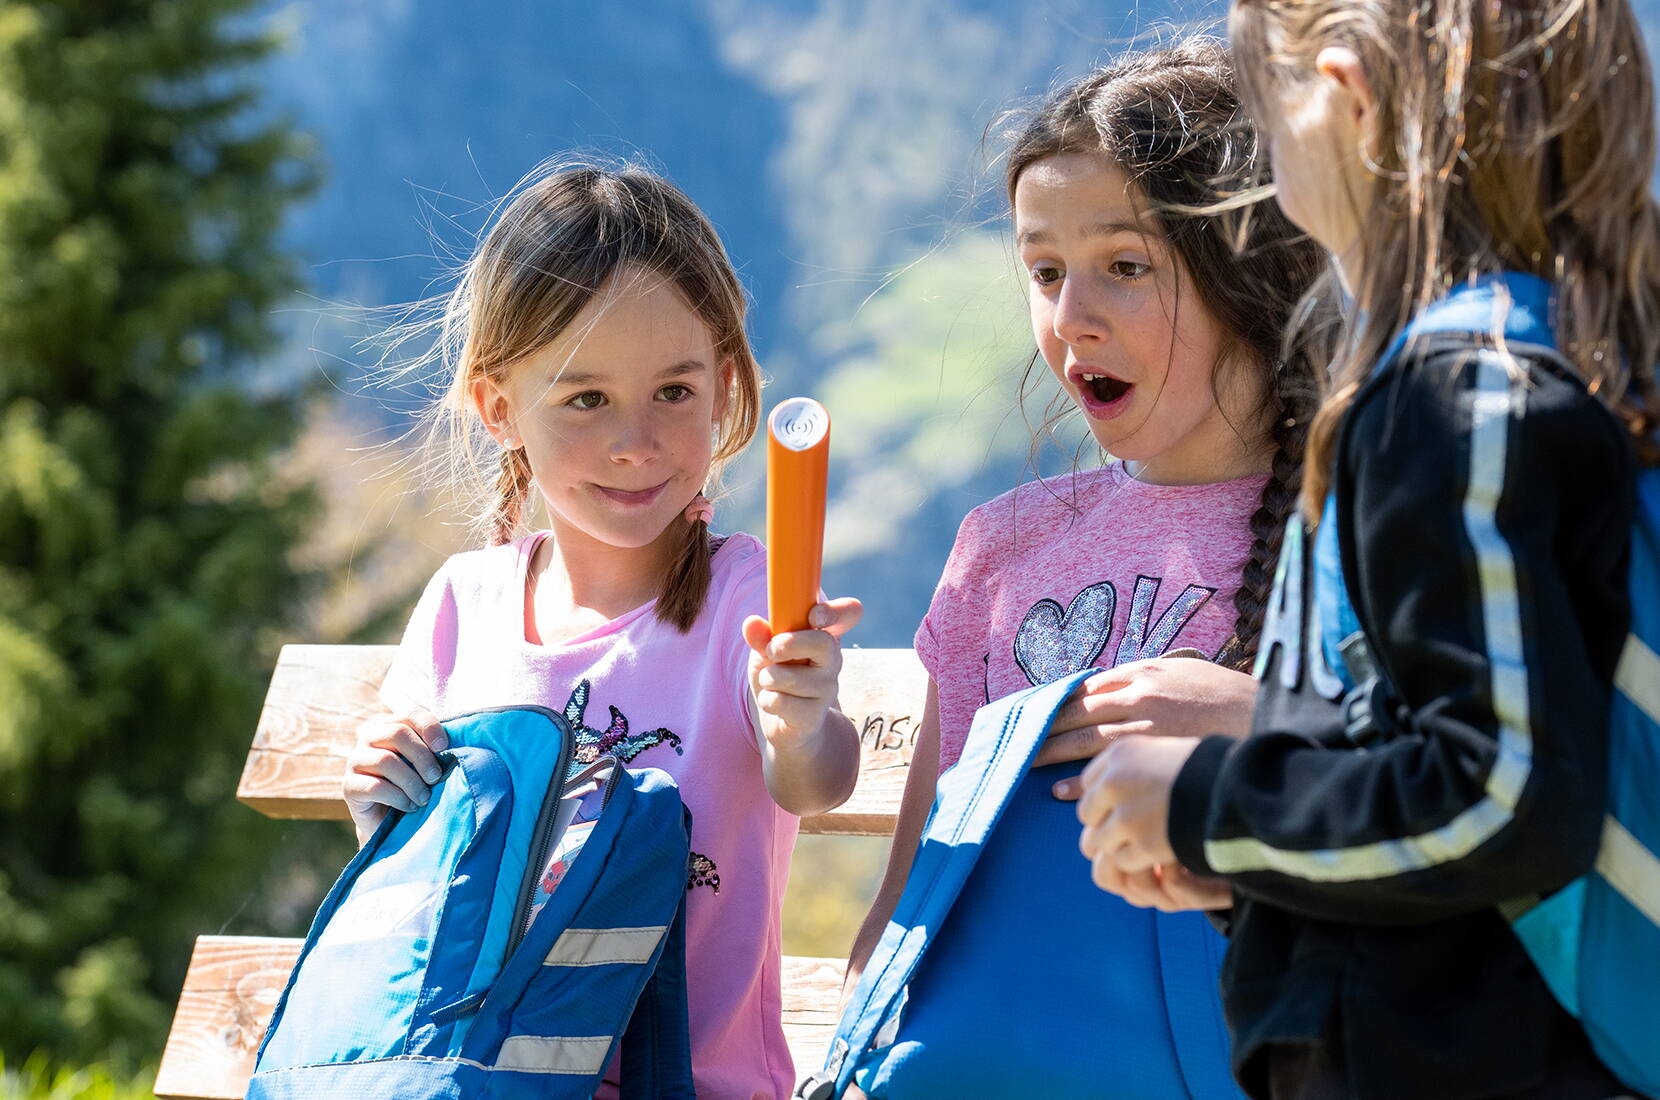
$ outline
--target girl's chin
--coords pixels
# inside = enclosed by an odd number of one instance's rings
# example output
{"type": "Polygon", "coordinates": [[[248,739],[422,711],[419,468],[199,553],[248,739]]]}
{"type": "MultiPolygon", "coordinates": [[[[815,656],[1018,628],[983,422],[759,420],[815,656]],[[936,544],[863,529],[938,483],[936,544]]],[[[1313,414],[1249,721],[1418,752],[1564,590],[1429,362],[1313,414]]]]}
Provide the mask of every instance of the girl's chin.
{"type": "Polygon", "coordinates": [[[659,542],[673,526],[677,514],[671,514],[661,519],[643,516],[629,518],[619,522],[619,517],[608,516],[560,514],[556,519],[554,528],[555,538],[574,534],[598,544],[620,550],[634,550],[647,548],[659,542]]]}
{"type": "Polygon", "coordinates": [[[1126,438],[1126,433],[1111,433],[1103,431],[1092,431],[1092,436],[1101,449],[1116,459],[1133,462],[1144,462],[1148,457],[1139,447],[1135,446],[1133,440],[1126,438]]]}

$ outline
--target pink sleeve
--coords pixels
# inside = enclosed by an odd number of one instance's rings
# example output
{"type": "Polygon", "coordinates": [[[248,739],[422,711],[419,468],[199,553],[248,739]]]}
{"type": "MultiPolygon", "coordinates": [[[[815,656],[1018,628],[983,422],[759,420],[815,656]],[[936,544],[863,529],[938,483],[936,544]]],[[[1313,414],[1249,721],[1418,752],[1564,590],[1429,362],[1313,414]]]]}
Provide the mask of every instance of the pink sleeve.
{"type": "Polygon", "coordinates": [[[457,603],[448,576],[447,561],[429,581],[414,609],[380,690],[380,698],[394,713],[403,714],[416,707],[436,710],[442,683],[447,682],[454,668],[457,630],[457,603]]]}
{"type": "Polygon", "coordinates": [[[929,607],[917,630],[913,644],[919,660],[937,684],[940,679],[940,669],[945,651],[971,648],[979,643],[979,637],[967,638],[964,632],[984,631],[984,616],[980,614],[982,587],[979,582],[986,575],[986,529],[984,507],[970,512],[963,520],[929,607]]]}

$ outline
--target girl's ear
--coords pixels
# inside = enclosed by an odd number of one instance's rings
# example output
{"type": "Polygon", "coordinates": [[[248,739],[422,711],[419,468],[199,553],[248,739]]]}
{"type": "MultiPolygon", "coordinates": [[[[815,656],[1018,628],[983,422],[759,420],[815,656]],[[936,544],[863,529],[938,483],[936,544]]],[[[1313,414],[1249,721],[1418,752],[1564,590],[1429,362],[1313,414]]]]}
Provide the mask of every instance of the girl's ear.
{"type": "Polygon", "coordinates": [[[494,380],[482,377],[475,379],[470,386],[469,394],[473,407],[491,436],[503,446],[511,450],[521,445],[510,411],[511,405],[502,389],[494,380]]]}
{"type": "Polygon", "coordinates": [[[1337,105],[1344,115],[1344,120],[1352,127],[1356,137],[1364,139],[1366,148],[1370,152],[1376,135],[1377,103],[1376,96],[1359,56],[1350,48],[1339,46],[1329,46],[1322,49],[1316,59],[1316,71],[1324,79],[1331,82],[1338,97],[1337,105]]]}

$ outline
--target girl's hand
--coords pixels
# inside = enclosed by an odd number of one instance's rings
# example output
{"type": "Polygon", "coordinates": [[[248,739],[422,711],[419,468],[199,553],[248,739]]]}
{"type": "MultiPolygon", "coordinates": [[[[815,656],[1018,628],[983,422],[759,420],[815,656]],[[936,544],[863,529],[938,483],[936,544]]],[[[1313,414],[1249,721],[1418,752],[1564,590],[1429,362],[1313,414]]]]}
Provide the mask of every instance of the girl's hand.
{"type": "Polygon", "coordinates": [[[808,614],[814,629],[773,635],[765,619],[751,615],[743,625],[744,638],[753,651],[749,666],[749,683],[761,717],[763,735],[776,746],[817,733],[834,701],[842,662],[840,638],[856,626],[862,617],[862,602],[851,597],[816,604],[808,614]]]}
{"type": "MultiPolygon", "coordinates": [[[[1091,676],[1058,714],[1048,739],[1035,758],[1033,766],[1092,758],[1113,741],[1127,734],[1147,734],[1170,737],[1198,737],[1219,733],[1240,737],[1248,734],[1257,687],[1252,677],[1198,657],[1167,656],[1129,663],[1091,676]]],[[[1055,796],[1066,800],[1077,799],[1080,789],[1077,780],[1065,780],[1055,785],[1055,796]]]]}
{"type": "Polygon", "coordinates": [[[361,846],[378,826],[390,807],[407,813],[427,804],[431,786],[442,774],[434,753],[448,747],[447,735],[435,716],[419,707],[403,717],[388,713],[369,718],[358,727],[356,744],[348,756],[342,791],[361,846]]]}
{"type": "Polygon", "coordinates": [[[1195,875],[1178,863],[1153,866],[1150,870],[1123,874],[1112,890],[1132,905],[1168,912],[1228,909],[1232,904],[1232,891],[1226,881],[1195,875]]]}
{"type": "Polygon", "coordinates": [[[751,650],[748,674],[757,727],[761,735],[762,767],[769,792],[780,807],[799,816],[819,815],[841,804],[851,795],[858,776],[859,741],[850,721],[836,709],[836,693],[841,664],[840,638],[857,624],[863,613],[859,600],[847,598],[814,605],[808,616],[813,629],[773,635],[767,622],[753,615],[743,624],[743,635],[751,650]]]}
{"type": "Polygon", "coordinates": [[[1199,738],[1133,736],[1118,739],[1102,750],[1080,775],[1083,792],[1076,811],[1083,828],[1079,848],[1092,862],[1092,877],[1097,885],[1138,905],[1156,905],[1158,895],[1170,889],[1193,889],[1193,884],[1168,871],[1179,864],[1168,840],[1167,828],[1171,792],[1178,773],[1199,743],[1199,738]]]}

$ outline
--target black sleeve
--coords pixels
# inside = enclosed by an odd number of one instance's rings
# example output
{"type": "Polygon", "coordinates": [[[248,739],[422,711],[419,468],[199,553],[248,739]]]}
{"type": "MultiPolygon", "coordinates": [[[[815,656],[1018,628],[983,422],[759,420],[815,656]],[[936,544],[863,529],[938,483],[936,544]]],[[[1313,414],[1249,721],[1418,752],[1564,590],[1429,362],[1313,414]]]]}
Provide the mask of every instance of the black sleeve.
{"type": "Polygon", "coordinates": [[[1611,678],[1629,616],[1624,590],[1634,483],[1629,445],[1615,418],[1574,382],[1545,365],[1468,351],[1398,368],[1368,385],[1347,416],[1335,461],[1336,516],[1348,589],[1389,690],[1364,728],[1346,730],[1340,709],[1324,709],[1326,728],[1263,729],[1241,742],[1207,738],[1177,779],[1169,833],[1181,861],[1197,873],[1227,876],[1240,894],[1315,918],[1354,923],[1423,922],[1558,888],[1589,870],[1598,847],[1605,798],[1611,678]]]}

